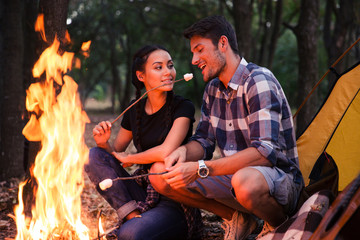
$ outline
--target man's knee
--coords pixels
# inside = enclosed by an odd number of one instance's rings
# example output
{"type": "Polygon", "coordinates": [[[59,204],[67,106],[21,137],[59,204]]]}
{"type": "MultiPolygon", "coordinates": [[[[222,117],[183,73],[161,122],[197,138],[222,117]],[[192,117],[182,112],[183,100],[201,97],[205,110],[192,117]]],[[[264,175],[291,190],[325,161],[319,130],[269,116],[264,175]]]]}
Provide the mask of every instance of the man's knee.
{"type": "Polygon", "coordinates": [[[267,183],[265,179],[261,173],[255,169],[251,168],[245,168],[236,172],[233,176],[231,182],[233,188],[235,192],[236,197],[240,204],[247,208],[252,208],[255,203],[257,199],[261,198],[265,194],[269,194],[269,189],[267,183]]]}

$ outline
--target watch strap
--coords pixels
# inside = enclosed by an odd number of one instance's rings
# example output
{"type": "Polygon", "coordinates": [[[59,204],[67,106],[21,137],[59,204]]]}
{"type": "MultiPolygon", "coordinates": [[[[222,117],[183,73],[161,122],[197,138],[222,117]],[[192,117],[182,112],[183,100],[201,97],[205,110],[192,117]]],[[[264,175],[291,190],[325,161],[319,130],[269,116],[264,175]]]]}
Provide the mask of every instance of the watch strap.
{"type": "Polygon", "coordinates": [[[206,167],[207,167],[204,160],[198,160],[199,166],[199,168],[206,167]]]}

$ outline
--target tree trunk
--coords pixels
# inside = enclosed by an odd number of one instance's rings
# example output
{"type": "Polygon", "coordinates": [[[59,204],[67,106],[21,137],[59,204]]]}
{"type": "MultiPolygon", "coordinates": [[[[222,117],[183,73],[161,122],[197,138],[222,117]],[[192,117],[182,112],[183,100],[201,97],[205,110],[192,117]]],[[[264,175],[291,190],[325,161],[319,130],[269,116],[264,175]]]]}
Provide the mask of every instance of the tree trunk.
{"type": "MultiPolygon", "coordinates": [[[[354,20],[354,5],[353,0],[340,0],[338,9],[334,0],[330,0],[326,2],[326,8],[324,20],[324,31],[323,38],[328,56],[328,66],[330,67],[345,50],[349,46],[346,46],[346,37],[348,34],[354,20]],[[332,20],[335,15],[335,24],[332,20]],[[331,27],[335,26],[332,31],[331,27]]],[[[337,73],[342,73],[344,69],[343,61],[340,61],[336,67],[337,73]]],[[[329,81],[329,86],[332,86],[336,79],[336,75],[330,74],[328,79],[329,81]]]]}
{"type": "MultiPolygon", "coordinates": [[[[47,43],[35,33],[34,28],[35,18],[34,14],[37,13],[37,6],[32,2],[27,3],[27,9],[26,14],[28,15],[26,19],[29,26],[26,26],[25,35],[26,39],[25,43],[26,47],[25,55],[24,72],[25,72],[24,83],[25,88],[27,88],[35,81],[32,76],[32,69],[34,64],[45,49],[46,48],[51,45],[56,36],[60,43],[60,50],[65,50],[65,45],[69,43],[65,40],[66,26],[66,22],[68,7],[68,0],[40,0],[39,5],[39,12],[44,14],[44,24],[47,43]],[[27,10],[31,8],[33,10],[27,10]]],[[[25,139],[24,166],[27,172],[34,162],[37,154],[41,147],[40,142],[30,142],[25,139]]]]}
{"type": "Polygon", "coordinates": [[[127,63],[126,77],[125,82],[123,86],[123,94],[121,100],[121,111],[125,110],[125,108],[129,105],[131,96],[132,86],[132,73],[131,68],[132,62],[131,49],[128,49],[126,53],[127,57],[126,63],[127,63]]]}
{"type": "MultiPolygon", "coordinates": [[[[24,89],[28,89],[28,88],[34,81],[32,74],[32,69],[39,56],[41,50],[37,50],[38,40],[38,36],[34,28],[38,13],[38,7],[36,2],[29,0],[25,1],[24,14],[24,22],[27,24],[24,24],[24,62],[23,73],[24,71],[23,81],[24,89]]],[[[41,146],[40,142],[30,142],[25,139],[24,160],[24,169],[28,171],[30,166],[34,159],[41,146]],[[29,159],[33,159],[30,162],[29,159]]],[[[23,113],[25,117],[24,120],[28,122],[28,114],[23,113]]],[[[23,94],[25,98],[25,91],[23,94]]],[[[29,175],[29,172],[26,173],[29,175]]],[[[26,111],[26,109],[23,110],[26,111]]]]}
{"type": "Polygon", "coordinates": [[[60,49],[64,50],[66,44],[68,44],[65,38],[65,34],[67,29],[66,27],[66,23],[68,10],[69,0],[40,0],[39,5],[39,12],[44,14],[44,23],[46,38],[48,43],[51,44],[56,36],[60,43],[60,49]]]}
{"type": "MultiPolygon", "coordinates": [[[[108,49],[112,52],[110,52],[110,62],[112,77],[112,82],[111,105],[111,113],[113,114],[115,113],[116,99],[116,93],[121,93],[121,79],[118,70],[117,65],[118,67],[116,52],[116,35],[113,31],[115,30],[109,25],[107,28],[108,35],[110,43],[110,48],[108,49]]],[[[120,99],[120,95],[118,95],[118,99],[120,99]]],[[[111,23],[106,23],[109,24],[111,23]]]]}
{"type": "Polygon", "coordinates": [[[269,48],[268,59],[267,63],[267,67],[272,70],[272,66],[276,48],[277,42],[279,36],[280,28],[282,21],[282,14],[283,4],[282,0],[277,0],[276,4],[275,19],[272,25],[273,25],[272,29],[273,29],[270,41],[269,48]]]}
{"type": "MultiPolygon", "coordinates": [[[[318,68],[317,45],[318,37],[317,33],[319,22],[319,0],[302,0],[299,21],[297,26],[294,30],[297,39],[298,47],[299,65],[298,72],[299,70],[297,104],[299,106],[313,87],[318,79],[318,68]]],[[[316,91],[309,99],[297,116],[297,135],[299,136],[305,129],[317,110],[317,102],[316,91]]]]}
{"type": "MultiPolygon", "coordinates": [[[[114,28],[114,24],[113,17],[109,11],[108,10],[110,6],[108,5],[107,5],[106,1],[101,1],[102,12],[105,19],[105,27],[107,35],[109,41],[110,61],[112,79],[111,86],[111,113],[113,114],[115,113],[116,97],[116,92],[120,93],[121,91],[121,81],[119,73],[117,67],[118,66],[116,52],[116,43],[117,35],[114,28]]],[[[120,94],[118,99],[120,100],[120,94]]]]}
{"type": "MultiPolygon", "coordinates": [[[[69,43],[65,39],[66,27],[66,23],[68,4],[68,0],[40,0],[39,5],[39,12],[44,14],[44,23],[46,38],[46,42],[39,38],[37,42],[33,45],[30,42],[29,46],[37,46],[35,52],[36,60],[40,56],[44,49],[51,45],[56,36],[60,43],[60,52],[65,50],[65,45],[69,43]]],[[[34,196],[35,190],[37,187],[37,183],[30,170],[35,161],[36,156],[41,147],[40,142],[32,142],[26,141],[25,148],[25,155],[24,153],[25,161],[25,165],[27,173],[27,182],[24,187],[23,192],[24,210],[26,217],[31,217],[31,207],[34,203],[35,199],[34,196]]],[[[32,55],[30,53],[29,57],[32,55]]],[[[38,79],[40,81],[42,80],[38,79]]]]}
{"type": "Polygon", "coordinates": [[[240,56],[250,59],[251,59],[250,52],[252,45],[251,47],[252,36],[251,32],[252,12],[252,1],[250,0],[233,0],[233,13],[234,25],[237,39],[238,43],[239,51],[240,56]]]}
{"type": "Polygon", "coordinates": [[[120,110],[122,111],[126,109],[130,102],[133,90],[132,85],[132,70],[133,48],[133,42],[132,35],[129,30],[126,24],[122,24],[121,27],[123,31],[122,35],[123,34],[127,35],[128,36],[125,41],[121,38],[118,39],[119,43],[124,50],[124,54],[126,59],[126,65],[125,82],[122,87],[123,93],[122,95],[120,91],[119,92],[119,96],[121,96],[120,105],[120,110]]]}
{"type": "Polygon", "coordinates": [[[2,1],[1,15],[0,19],[2,20],[1,25],[5,27],[1,30],[0,35],[1,39],[0,43],[1,55],[0,59],[2,68],[0,72],[1,93],[0,96],[0,179],[3,180],[12,177],[18,177],[24,173],[23,163],[24,143],[24,138],[22,134],[22,129],[24,126],[24,122],[22,119],[24,111],[24,103],[23,72],[22,70],[24,61],[23,60],[24,49],[23,40],[23,33],[22,16],[23,2],[20,0],[14,0],[10,1],[2,1]]]}
{"type": "Polygon", "coordinates": [[[260,44],[259,56],[258,57],[257,64],[261,66],[265,65],[265,64],[267,57],[266,58],[267,52],[265,51],[269,49],[267,48],[268,44],[269,36],[271,33],[271,25],[268,24],[272,22],[272,2],[271,0],[267,0],[265,6],[265,18],[262,22],[260,26],[261,31],[260,31],[262,34],[260,44]]]}

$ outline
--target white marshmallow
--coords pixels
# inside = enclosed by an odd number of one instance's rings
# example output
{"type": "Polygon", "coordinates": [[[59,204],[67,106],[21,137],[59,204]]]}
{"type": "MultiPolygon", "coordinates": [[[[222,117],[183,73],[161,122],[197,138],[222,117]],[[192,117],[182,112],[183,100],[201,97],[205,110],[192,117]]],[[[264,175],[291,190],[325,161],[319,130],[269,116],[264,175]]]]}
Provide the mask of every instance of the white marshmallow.
{"type": "Polygon", "coordinates": [[[193,78],[193,74],[191,73],[186,73],[184,76],[184,80],[187,81],[191,80],[193,78]]]}
{"type": "Polygon", "coordinates": [[[101,182],[99,184],[100,189],[104,191],[105,190],[111,187],[113,183],[112,179],[106,179],[101,182]]]}

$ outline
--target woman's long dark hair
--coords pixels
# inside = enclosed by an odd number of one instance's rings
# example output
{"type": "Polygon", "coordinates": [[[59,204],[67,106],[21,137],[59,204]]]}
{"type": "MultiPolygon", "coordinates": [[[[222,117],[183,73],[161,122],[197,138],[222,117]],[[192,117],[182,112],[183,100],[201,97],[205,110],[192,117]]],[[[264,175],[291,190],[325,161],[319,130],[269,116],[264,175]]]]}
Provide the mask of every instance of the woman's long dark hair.
{"type": "MultiPolygon", "coordinates": [[[[144,87],[144,83],[138,79],[137,74],[136,76],[136,71],[145,72],[145,65],[148,59],[149,55],[153,52],[157,50],[163,50],[169,53],[167,49],[160,45],[145,45],[136,52],[133,57],[132,72],[132,83],[136,89],[136,99],[141,98],[141,91],[144,87]]],[[[141,128],[140,130],[142,111],[141,104],[137,104],[136,109],[136,119],[137,133],[135,137],[136,143],[136,148],[138,152],[142,152],[141,143],[141,128]]],[[[171,126],[172,122],[172,103],[174,95],[173,91],[167,92],[166,104],[167,112],[166,117],[165,121],[167,130],[171,126]]]]}

